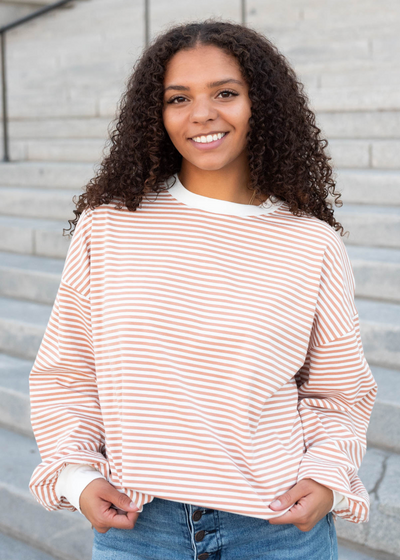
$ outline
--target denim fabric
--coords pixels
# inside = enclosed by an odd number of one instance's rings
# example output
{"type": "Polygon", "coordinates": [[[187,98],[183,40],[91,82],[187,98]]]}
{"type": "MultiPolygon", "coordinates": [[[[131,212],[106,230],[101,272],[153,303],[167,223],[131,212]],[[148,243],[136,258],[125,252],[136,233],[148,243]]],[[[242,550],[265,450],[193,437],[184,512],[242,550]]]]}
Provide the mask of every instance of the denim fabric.
{"type": "Polygon", "coordinates": [[[328,514],[308,532],[302,532],[292,524],[272,525],[265,520],[158,498],[154,498],[152,502],[145,504],[132,530],[110,529],[105,534],[95,531],[92,560],[330,560],[338,560],[337,539],[332,513],[328,514]]]}

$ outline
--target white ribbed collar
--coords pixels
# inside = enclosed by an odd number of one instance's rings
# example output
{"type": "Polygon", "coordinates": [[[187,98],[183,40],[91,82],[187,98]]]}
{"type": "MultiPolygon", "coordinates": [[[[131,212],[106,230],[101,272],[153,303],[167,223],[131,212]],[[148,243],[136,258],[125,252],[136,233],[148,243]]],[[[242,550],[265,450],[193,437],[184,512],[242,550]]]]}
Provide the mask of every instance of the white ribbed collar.
{"type": "Polygon", "coordinates": [[[270,198],[259,206],[248,204],[237,203],[229,201],[203,196],[186,189],[180,181],[177,173],[169,178],[166,182],[168,189],[168,193],[177,200],[190,207],[199,208],[209,212],[223,214],[230,214],[242,216],[267,214],[273,211],[284,202],[274,197],[274,201],[270,198]]]}

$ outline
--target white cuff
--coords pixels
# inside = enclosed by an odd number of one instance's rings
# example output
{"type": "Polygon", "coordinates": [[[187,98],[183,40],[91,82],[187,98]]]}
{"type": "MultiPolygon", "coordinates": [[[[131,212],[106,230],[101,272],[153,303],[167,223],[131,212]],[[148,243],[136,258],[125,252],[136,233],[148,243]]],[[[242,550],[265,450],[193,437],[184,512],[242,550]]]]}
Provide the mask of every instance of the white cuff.
{"type": "Polygon", "coordinates": [[[349,508],[348,507],[348,501],[347,497],[340,493],[334,490],[332,490],[334,497],[333,505],[330,511],[331,512],[334,510],[345,509],[349,508]]]}
{"type": "Polygon", "coordinates": [[[105,478],[99,471],[90,465],[84,464],[68,464],[61,472],[58,478],[55,489],[58,499],[64,497],[81,513],[79,502],[80,496],[82,492],[90,482],[98,478],[105,478]]]}

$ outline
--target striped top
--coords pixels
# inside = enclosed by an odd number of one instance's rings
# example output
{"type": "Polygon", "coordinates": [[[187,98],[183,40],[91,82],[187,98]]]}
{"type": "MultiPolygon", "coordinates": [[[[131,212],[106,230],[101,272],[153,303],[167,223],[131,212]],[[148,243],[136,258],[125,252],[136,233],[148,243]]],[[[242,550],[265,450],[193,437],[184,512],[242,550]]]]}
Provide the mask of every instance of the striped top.
{"type": "Polygon", "coordinates": [[[334,513],[355,523],[368,521],[369,497],[357,473],[366,449],[366,432],[377,389],[363,352],[354,295],[354,279],[348,255],[340,236],[328,224],[312,216],[293,216],[286,202],[275,199],[256,207],[207,197],[186,190],[175,173],[160,193],[147,194],[135,212],[116,208],[115,202],[84,211],[79,220],[70,244],[56,300],[30,376],[32,423],[42,460],[31,476],[30,491],[47,510],[76,508],[64,497],[58,497],[55,489],[60,472],[68,464],[90,464],[139,507],[157,497],[265,519],[283,515],[268,508],[270,503],[301,479],[310,478],[347,497],[347,507],[334,513]]]}

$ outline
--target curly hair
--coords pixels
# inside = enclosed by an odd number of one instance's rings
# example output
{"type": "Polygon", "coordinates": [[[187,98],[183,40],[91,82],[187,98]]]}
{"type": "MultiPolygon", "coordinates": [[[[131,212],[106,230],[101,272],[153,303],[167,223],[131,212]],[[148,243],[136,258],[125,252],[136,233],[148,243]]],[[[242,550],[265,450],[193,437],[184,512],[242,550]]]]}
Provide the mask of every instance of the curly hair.
{"type": "Polygon", "coordinates": [[[309,108],[303,84],[299,82],[288,61],[266,37],[254,30],[239,24],[210,18],[199,22],[191,22],[171,27],[155,38],[135,64],[125,92],[119,101],[118,114],[108,140],[109,150],[78,200],[73,199],[76,207],[74,220],[68,220],[72,229],[83,211],[116,200],[120,209],[122,205],[134,212],[147,192],[159,192],[167,179],[181,169],[182,157],[173,144],[163,124],[163,98],[164,80],[167,64],[178,51],[191,49],[201,45],[213,45],[236,58],[249,89],[248,94],[252,104],[247,141],[250,182],[249,188],[256,190],[256,194],[264,199],[272,195],[286,202],[294,215],[307,214],[324,221],[344,235],[343,226],[335,220],[332,205],[327,199],[331,194],[337,206],[341,206],[340,193],[336,192],[330,158],[325,152],[328,141],[321,138],[314,114],[309,108]]]}

